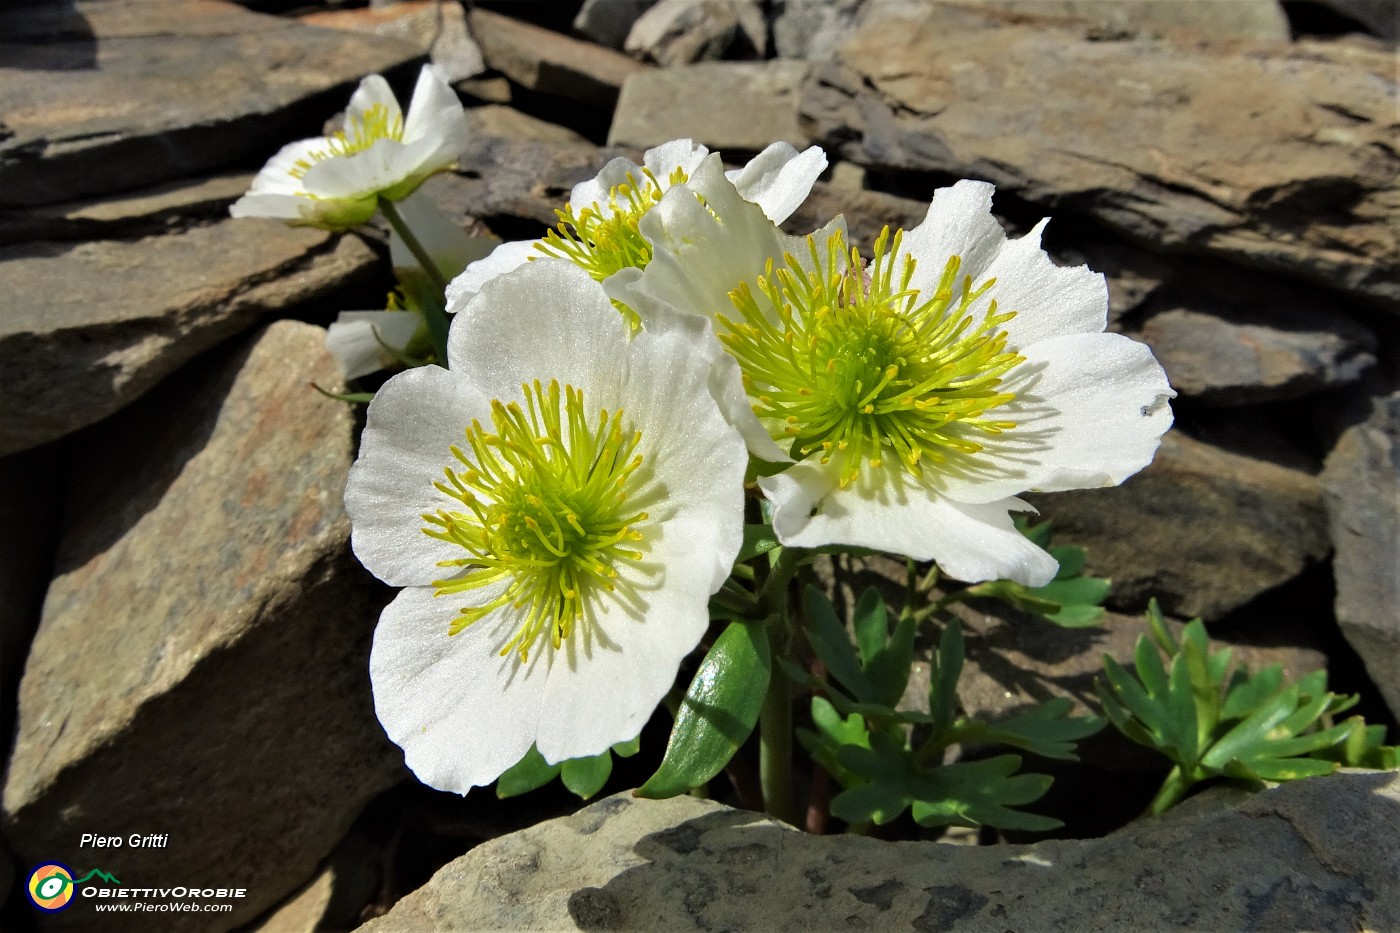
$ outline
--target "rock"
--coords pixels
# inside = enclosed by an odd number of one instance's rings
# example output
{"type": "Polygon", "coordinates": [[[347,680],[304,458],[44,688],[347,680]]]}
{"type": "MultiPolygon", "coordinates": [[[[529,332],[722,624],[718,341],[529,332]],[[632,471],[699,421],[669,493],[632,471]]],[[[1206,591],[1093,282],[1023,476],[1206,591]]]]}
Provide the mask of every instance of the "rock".
{"type": "Polygon", "coordinates": [[[1231,0],[1227,2],[1197,2],[1193,0],[1136,0],[1126,3],[1115,0],[958,0],[965,6],[986,8],[1000,15],[1046,19],[1069,18],[1090,21],[1109,34],[1185,29],[1213,39],[1241,38],[1287,42],[1291,37],[1288,20],[1278,0],[1231,0]]]}
{"type": "Polygon", "coordinates": [[[534,238],[559,221],[553,212],[566,205],[573,185],[594,177],[609,159],[624,152],[616,149],[600,149],[592,144],[547,142],[497,137],[474,138],[460,162],[459,174],[434,176],[425,183],[424,189],[448,215],[477,217],[492,226],[493,231],[508,239],[534,238]]]}
{"type": "Polygon", "coordinates": [[[481,9],[474,9],[469,16],[469,29],[481,48],[487,64],[527,89],[581,103],[601,110],[612,111],[625,78],[645,67],[623,54],[481,9]]]}
{"type": "Polygon", "coordinates": [[[1166,371],[1172,386],[1182,395],[1225,406],[1294,398],[1358,382],[1375,364],[1376,339],[1371,332],[1345,318],[1284,306],[1230,311],[1218,307],[1211,313],[1177,306],[1148,317],[1137,337],[1150,345],[1166,371]]]}
{"type": "Polygon", "coordinates": [[[805,135],[797,123],[797,99],[810,67],[802,62],[774,61],[757,63],[714,62],[642,72],[629,77],[623,88],[608,136],[608,144],[646,149],[672,139],[689,138],[716,149],[758,152],[774,141],[785,141],[805,148],[805,135]],[[744,100],[743,107],[734,107],[735,100],[744,100]]]}
{"type": "Polygon", "coordinates": [[[686,796],[655,802],[617,794],[576,813],[479,846],[439,871],[427,885],[401,900],[390,913],[361,927],[364,933],[449,929],[715,930],[719,929],[997,931],[1044,931],[1315,930],[1391,929],[1400,924],[1400,893],[1391,882],[1400,867],[1400,780],[1394,772],[1349,772],[1277,786],[1229,808],[1214,807],[1138,822],[1103,839],[1043,841],[1032,845],[953,846],[927,842],[892,843],[857,835],[811,836],[757,814],[686,796]]]}
{"type": "Polygon", "coordinates": [[[465,13],[459,0],[410,0],[380,7],[318,11],[301,16],[300,21],[308,25],[391,37],[415,46],[422,54],[428,55],[446,80],[451,83],[475,77],[485,71],[485,63],[480,49],[468,33],[465,13]]]}
{"type": "Polygon", "coordinates": [[[723,58],[765,58],[767,45],[767,25],[761,5],[753,0],[659,0],[636,21],[627,36],[624,46],[626,52],[644,60],[664,66],[681,65],[723,58]]]}
{"type": "Polygon", "coordinates": [[[318,933],[322,931],[352,930],[359,925],[368,906],[382,891],[384,883],[384,853],[371,844],[360,831],[357,825],[339,844],[311,879],[271,911],[246,928],[247,933],[318,933]]]}
{"type": "Polygon", "coordinates": [[[1378,400],[1370,417],[1345,431],[1328,457],[1321,476],[1335,556],[1333,566],[1337,589],[1336,617],[1343,634],[1362,660],[1393,714],[1400,716],[1400,392],[1378,400]]]}
{"type": "Polygon", "coordinates": [[[779,58],[805,59],[811,61],[829,61],[855,26],[858,13],[867,0],[774,0],[772,7],[772,29],[775,51],[779,58]]]}
{"type": "MultiPolygon", "coordinates": [[[[174,913],[161,920],[163,930],[225,930],[249,921],[307,879],[371,797],[404,775],[401,756],[384,738],[372,710],[366,663],[374,621],[389,595],[351,558],[341,494],[354,451],[351,409],[311,391],[308,381],[334,388],[340,379],[319,327],[279,321],[233,352],[200,360],[128,411],[75,440],[65,450],[72,475],[56,567],[20,690],[19,726],[3,793],[5,836],[23,858],[88,865],[94,855],[79,848],[80,833],[169,835],[166,846],[113,849],[102,864],[125,883],[247,888],[231,914],[174,913]]],[[[102,927],[102,914],[77,908],[64,917],[75,929],[102,927]]]]}
{"type": "Polygon", "coordinates": [[[574,29],[596,42],[613,49],[621,50],[633,25],[658,0],[585,0],[573,22],[574,29]]]}
{"type": "Polygon", "coordinates": [[[1057,541],[1087,548],[1089,573],[1113,578],[1110,602],[1119,608],[1140,609],[1155,595],[1166,613],[1179,618],[1202,617],[1208,622],[1219,619],[1264,592],[1286,582],[1327,555],[1329,547],[1319,481],[1304,471],[1226,451],[1173,431],[1165,435],[1154,463],[1119,487],[1030,495],[1024,497],[1055,523],[1057,541]]]}
{"type": "Polygon", "coordinates": [[[408,78],[420,56],[415,48],[394,40],[308,27],[285,19],[253,13],[220,0],[81,0],[73,5],[7,7],[0,15],[0,59],[11,65],[0,88],[0,207],[48,204],[154,184],[228,165],[261,162],[286,141],[307,136],[330,111],[343,106],[355,82],[364,74],[380,71],[395,79],[408,78]]]}
{"type": "Polygon", "coordinates": [[[325,928],[323,922],[334,892],[335,877],[333,870],[327,869],[318,874],[308,883],[267,916],[249,927],[249,933],[314,933],[325,928]]]}
{"type": "Polygon", "coordinates": [[[263,315],[326,294],[356,281],[376,265],[374,253],[352,234],[337,238],[321,230],[288,227],[274,220],[225,219],[218,223],[162,236],[72,244],[44,242],[0,248],[0,293],[6,295],[10,310],[0,322],[0,455],[37,446],[94,423],[129,403],[184,362],[248,326],[263,315]]]}
{"type": "Polygon", "coordinates": [[[192,180],[175,181],[122,196],[100,198],[10,212],[0,218],[0,245],[38,240],[101,239],[165,232],[168,227],[187,225],[191,222],[226,217],[228,205],[246,192],[253,178],[252,174],[239,172],[192,180]]]}
{"type": "Polygon", "coordinates": [[[453,86],[460,96],[467,98],[466,102],[469,106],[474,102],[489,104],[509,104],[513,98],[509,79],[498,77],[469,79],[457,82],[453,86]]]}
{"type": "Polygon", "coordinates": [[[535,141],[561,143],[586,143],[585,138],[570,129],[528,115],[508,107],[497,105],[487,105],[466,110],[472,137],[488,137],[521,141],[535,141]]]}
{"type": "Polygon", "coordinates": [[[1400,228],[1390,222],[1400,208],[1400,159],[1391,146],[1396,88],[1391,53],[1322,43],[1240,45],[1159,41],[1086,41],[1082,32],[1040,23],[977,28],[937,9],[872,4],[872,14],[840,50],[839,65],[825,66],[808,86],[800,106],[804,128],[835,155],[873,167],[985,178],[1012,195],[1061,212],[1086,213],[1131,238],[1158,249],[1207,254],[1357,293],[1393,311],[1400,309],[1400,228]]]}

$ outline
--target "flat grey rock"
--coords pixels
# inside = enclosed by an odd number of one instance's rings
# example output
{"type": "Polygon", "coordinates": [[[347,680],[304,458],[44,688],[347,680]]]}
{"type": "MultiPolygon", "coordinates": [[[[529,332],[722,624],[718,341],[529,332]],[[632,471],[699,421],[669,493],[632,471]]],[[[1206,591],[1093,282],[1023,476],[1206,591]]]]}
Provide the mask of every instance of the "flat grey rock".
{"type": "MultiPolygon", "coordinates": [[[[767,47],[767,26],[763,5],[757,0],[659,0],[638,18],[627,35],[624,46],[626,52],[640,59],[663,66],[674,66],[721,59],[764,59],[767,47]]],[[[704,97],[715,93],[706,89],[704,97]]]]}
{"type": "Polygon", "coordinates": [[[0,293],[6,295],[8,313],[0,317],[0,455],[34,447],[96,422],[131,402],[178,366],[268,314],[326,294],[368,273],[377,261],[372,251],[354,235],[336,237],[318,229],[289,227],[274,220],[226,218],[217,223],[160,236],[75,243],[40,242],[0,248],[0,293]]]}
{"type": "Polygon", "coordinates": [[[1171,384],[1181,395],[1224,406],[1290,399],[1357,383],[1376,365],[1374,334],[1346,318],[1282,306],[1241,312],[1217,309],[1215,314],[1188,308],[1172,308],[1149,316],[1135,336],[1148,344],[1165,369],[1171,384]]]}
{"type": "Polygon", "coordinates": [[[617,50],[621,50],[633,25],[658,0],[584,0],[573,22],[574,30],[602,45],[617,50]]]}
{"type": "Polygon", "coordinates": [[[1326,500],[1331,538],[1335,551],[1333,566],[1337,589],[1336,616],[1343,633],[1362,660],[1392,712],[1400,717],[1400,392],[1376,400],[1370,417],[1345,431],[1329,455],[1321,477],[1326,500]]]}
{"type": "Polygon", "coordinates": [[[328,115],[344,105],[357,79],[372,72],[406,79],[422,54],[414,47],[392,39],[307,27],[290,20],[253,13],[221,0],[80,0],[71,9],[21,6],[0,11],[0,63],[8,64],[0,95],[0,207],[46,204],[145,186],[221,167],[268,159],[284,142],[309,136],[328,115]]]}
{"type": "Polygon", "coordinates": [[[1041,23],[992,23],[932,7],[876,3],[862,25],[809,84],[801,105],[803,125],[836,155],[868,166],[985,178],[1018,197],[1060,212],[1081,212],[1155,249],[1203,253],[1350,291],[1393,310],[1400,310],[1400,228],[1392,222],[1399,205],[1400,158],[1392,148],[1396,91],[1393,53],[1340,44],[1214,43],[1150,39],[1089,41],[1084,31],[1041,23]]]}
{"type": "Polygon", "coordinates": [[[1117,487],[1025,496],[1047,518],[1053,519],[1060,540],[1087,548],[1089,572],[1113,579],[1110,601],[1117,607],[1139,609],[1156,596],[1165,612],[1180,618],[1202,617],[1208,622],[1218,619],[1257,596],[1296,577],[1302,570],[1324,559],[1330,548],[1319,481],[1307,472],[1219,448],[1173,431],[1166,433],[1154,463],[1117,487]]]}
{"type": "Polygon", "coordinates": [[[480,49],[468,33],[464,8],[458,0],[406,0],[388,5],[318,11],[300,17],[300,21],[308,25],[388,37],[413,45],[430,58],[444,79],[450,84],[478,76],[485,71],[485,63],[480,49]]]}
{"type": "Polygon", "coordinates": [[[1136,823],[1105,838],[980,847],[921,842],[891,843],[858,836],[810,836],[756,814],[689,797],[654,802],[619,794],[568,816],[483,844],[440,870],[429,883],[360,929],[368,933],[438,930],[799,931],[848,929],[942,931],[949,933],[1044,933],[1304,930],[1343,933],[1400,928],[1400,891],[1393,881],[1400,869],[1400,779],[1395,772],[1353,772],[1281,785],[1223,810],[1219,805],[1136,823]]]}
{"type": "Polygon", "coordinates": [[[711,62],[640,72],[626,79],[608,135],[608,144],[646,149],[672,139],[689,138],[716,149],[757,152],[774,141],[785,141],[803,148],[806,136],[798,124],[798,98],[810,66],[801,62],[776,60],[765,62],[711,62]],[[734,106],[741,99],[745,105],[734,106]]]}
{"type": "Polygon", "coordinates": [[[611,110],[616,103],[620,89],[628,76],[645,67],[624,54],[483,9],[474,9],[470,15],[468,23],[471,34],[481,48],[487,64],[527,89],[581,103],[602,110],[611,110]]]}
{"type": "MultiPolygon", "coordinates": [[[[5,836],[31,865],[47,858],[85,867],[94,861],[93,849],[79,850],[80,834],[169,834],[166,847],[114,849],[102,864],[125,884],[245,887],[233,913],[164,913],[161,930],[224,930],[249,921],[302,883],[345,833],[366,802],[404,774],[401,755],[384,737],[373,714],[367,667],[373,621],[390,594],[353,561],[341,496],[353,453],[351,410],[310,390],[308,382],[337,387],[339,368],[325,349],[323,329],[287,320],[173,378],[133,408],[90,432],[74,457],[56,569],[21,683],[18,731],[3,791],[5,836]]],[[[81,905],[64,916],[72,928],[110,928],[106,915],[81,905]]]]}

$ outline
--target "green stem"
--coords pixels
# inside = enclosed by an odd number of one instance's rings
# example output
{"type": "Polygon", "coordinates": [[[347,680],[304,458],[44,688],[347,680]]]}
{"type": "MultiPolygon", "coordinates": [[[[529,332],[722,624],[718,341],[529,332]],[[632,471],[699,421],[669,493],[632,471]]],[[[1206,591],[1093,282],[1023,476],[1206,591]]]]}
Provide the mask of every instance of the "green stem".
{"type": "MultiPolygon", "coordinates": [[[[775,664],[760,716],[760,781],[766,813],[791,825],[797,825],[798,816],[792,795],[792,749],[793,733],[791,684],[779,666],[775,664]]],[[[758,596],[759,610],[767,620],[773,658],[791,656],[791,627],[788,616],[788,587],[801,562],[803,554],[800,550],[784,548],[776,552],[776,558],[758,596]]]]}
{"type": "Polygon", "coordinates": [[[1148,808],[1147,813],[1153,816],[1160,816],[1177,803],[1196,782],[1197,778],[1183,770],[1178,764],[1172,770],[1164,781],[1148,808]]]}
{"type": "Polygon", "coordinates": [[[426,249],[405,221],[393,201],[381,196],[379,200],[379,208],[394,230],[399,235],[433,284],[439,297],[438,302],[421,310],[440,366],[447,367],[447,342],[449,323],[445,310],[445,294],[448,282],[445,277],[426,249]]]}

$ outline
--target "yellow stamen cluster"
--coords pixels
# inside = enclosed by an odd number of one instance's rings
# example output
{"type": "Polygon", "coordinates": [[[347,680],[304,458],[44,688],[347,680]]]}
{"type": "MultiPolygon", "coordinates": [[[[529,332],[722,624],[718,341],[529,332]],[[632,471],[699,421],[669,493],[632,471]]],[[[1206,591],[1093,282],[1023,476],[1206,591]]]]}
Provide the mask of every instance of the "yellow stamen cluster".
{"type": "Polygon", "coordinates": [[[902,232],[891,237],[887,227],[878,239],[868,269],[838,233],[827,241],[825,255],[809,236],[810,272],[790,254],[776,270],[771,260],[753,290],[745,283],[730,294],[739,320],[720,315],[721,340],[738,362],[754,409],[777,440],[791,440],[790,454],[797,459],[818,455],[822,463],[837,462],[843,488],[855,481],[863,463],[878,469],[892,458],[913,476],[983,448],[973,437],[999,434],[1015,424],[984,416],[1014,397],[1001,389],[1002,377],[1025,358],[1006,349],[1007,335],[1001,328],[1015,313],[998,313],[994,299],[982,315],[972,307],[995,283],[990,279],[974,289],[971,277],[958,281],[960,257],[951,257],[932,296],[910,288],[916,260],[908,255],[896,270],[902,232]]]}
{"type": "MultiPolygon", "coordinates": [[[[586,270],[597,282],[627,268],[645,268],[652,256],[652,248],[639,232],[638,224],[642,216],[662,200],[663,188],[650,169],[644,169],[641,184],[629,172],[626,183],[610,189],[607,212],[597,203],[576,212],[570,207],[555,212],[559,220],[556,229],[549,231],[538,248],[546,255],[568,259],[586,270]]],[[[667,179],[670,185],[683,184],[689,176],[678,166],[667,179]]]]}
{"type": "Polygon", "coordinates": [[[390,114],[389,108],[383,104],[375,104],[361,114],[348,116],[346,128],[325,139],[325,149],[312,151],[296,162],[290,172],[291,176],[301,180],[314,164],[332,157],[348,156],[365,150],[381,139],[403,140],[403,118],[401,113],[390,114]]]}
{"type": "Polygon", "coordinates": [[[546,388],[538,381],[523,386],[525,403],[492,401],[491,432],[474,420],[466,430],[466,451],[454,445],[450,451],[463,468],[446,467],[444,479],[433,486],[462,505],[461,511],[443,509],[423,516],[427,535],[463,547],[469,555],[440,565],[467,569],[464,575],[434,582],[438,596],[462,593],[505,582],[504,590],[481,605],[461,608],[448,633],[453,635],[503,606],[522,612],[519,628],[501,650],[502,656],[514,651],[526,662],[533,647],[546,636],[556,650],[580,625],[587,625],[595,593],[615,590],[620,560],[639,561],[643,555],[635,546],[644,536],[634,527],[649,517],[626,506],[644,458],[636,452],[642,434],[624,429],[622,412],[601,410],[593,422],[587,417],[581,391],[552,380],[546,388]]]}

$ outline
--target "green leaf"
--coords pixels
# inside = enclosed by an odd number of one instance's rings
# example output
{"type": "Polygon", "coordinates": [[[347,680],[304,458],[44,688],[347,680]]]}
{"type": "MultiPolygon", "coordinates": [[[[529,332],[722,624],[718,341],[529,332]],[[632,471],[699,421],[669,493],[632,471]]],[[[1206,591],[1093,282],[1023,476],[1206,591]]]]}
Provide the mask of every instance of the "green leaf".
{"type": "Polygon", "coordinates": [[[611,774],[612,768],[612,756],[610,751],[605,751],[597,756],[567,760],[561,763],[561,780],[570,791],[584,800],[591,798],[600,791],[611,774]]]}
{"type": "Polygon", "coordinates": [[[734,563],[743,563],[781,546],[771,525],[765,524],[749,524],[744,526],[742,544],[734,563]]]}
{"type": "Polygon", "coordinates": [[[798,739],[818,763],[844,787],[854,784],[860,779],[838,762],[837,751],[844,746],[870,747],[870,735],[864,719],[859,714],[851,714],[843,718],[829,701],[821,697],[813,697],[811,706],[812,718],[817,731],[801,729],[796,730],[798,739]]]}
{"type": "Polygon", "coordinates": [[[1014,774],[1022,764],[1018,755],[1003,755],[983,760],[949,764],[929,773],[916,783],[913,791],[912,812],[914,819],[922,826],[952,825],[983,826],[1014,830],[1044,831],[1061,827],[1063,823],[1052,818],[1012,809],[1038,800],[1051,786],[1053,778],[1039,774],[1014,774]]]}
{"type": "Polygon", "coordinates": [[[497,781],[496,795],[500,800],[520,795],[534,790],[552,781],[561,771],[561,764],[549,765],[533,744],[523,758],[500,776],[497,781]]]}
{"type": "Polygon", "coordinates": [[[852,622],[861,665],[867,669],[872,660],[885,646],[889,638],[889,629],[887,609],[883,599],[878,590],[870,586],[861,594],[855,608],[852,622]]]}
{"type": "Polygon", "coordinates": [[[1030,542],[1042,549],[1049,549],[1053,528],[1053,523],[1050,519],[1031,526],[1028,519],[1024,514],[1017,514],[1012,516],[1017,528],[1030,542]]]}
{"type": "Polygon", "coordinates": [[[1272,664],[1251,677],[1247,676],[1233,685],[1228,692],[1221,713],[1222,719],[1228,721],[1245,718],[1267,700],[1278,693],[1282,686],[1283,674],[1282,665],[1272,664]]]}
{"type": "Polygon", "coordinates": [[[1046,548],[1059,564],[1059,568],[1055,576],[1054,580],[1065,580],[1077,577],[1083,573],[1086,561],[1086,552],[1082,547],[1068,546],[1046,548]]]}
{"type": "Polygon", "coordinates": [[[766,630],[763,623],[735,621],[727,627],[704,658],[680,706],[663,760],[656,773],[636,792],[640,797],[661,798],[676,796],[705,783],[721,771],[754,728],[767,693],[771,672],[771,660],[766,630]]]}
{"type": "Polygon", "coordinates": [[[997,580],[979,584],[968,589],[967,593],[970,597],[998,599],[1014,607],[1036,615],[1045,615],[1057,612],[1062,608],[1059,602],[1036,595],[1035,591],[1021,584],[1008,580],[997,580]]]}
{"type": "Polygon", "coordinates": [[[956,688],[964,663],[964,645],[959,621],[954,618],[949,621],[940,640],[938,650],[931,660],[929,705],[935,734],[945,732],[952,723],[957,703],[956,688]]]}
{"type": "Polygon", "coordinates": [[[898,621],[892,634],[884,647],[867,664],[865,670],[868,679],[876,689],[876,702],[893,707],[898,704],[907,687],[912,670],[914,643],[918,622],[910,615],[898,621]]]}
{"type": "Polygon", "coordinates": [[[1055,697],[1025,711],[992,724],[974,720],[960,722],[958,726],[958,742],[998,743],[1012,746],[1047,758],[1067,760],[1078,760],[1074,752],[1076,742],[1100,731],[1106,722],[1098,717],[1072,717],[1068,715],[1073,705],[1068,697],[1055,697]]]}
{"type": "Polygon", "coordinates": [[[612,753],[622,758],[629,758],[637,754],[640,748],[640,734],[632,740],[617,743],[611,747],[612,753]]]}
{"type": "Polygon", "coordinates": [[[826,667],[829,674],[857,700],[864,702],[874,701],[880,693],[866,677],[848,633],[837,617],[833,605],[824,593],[812,586],[807,586],[803,593],[803,603],[807,626],[804,630],[814,652],[826,667]]]}

